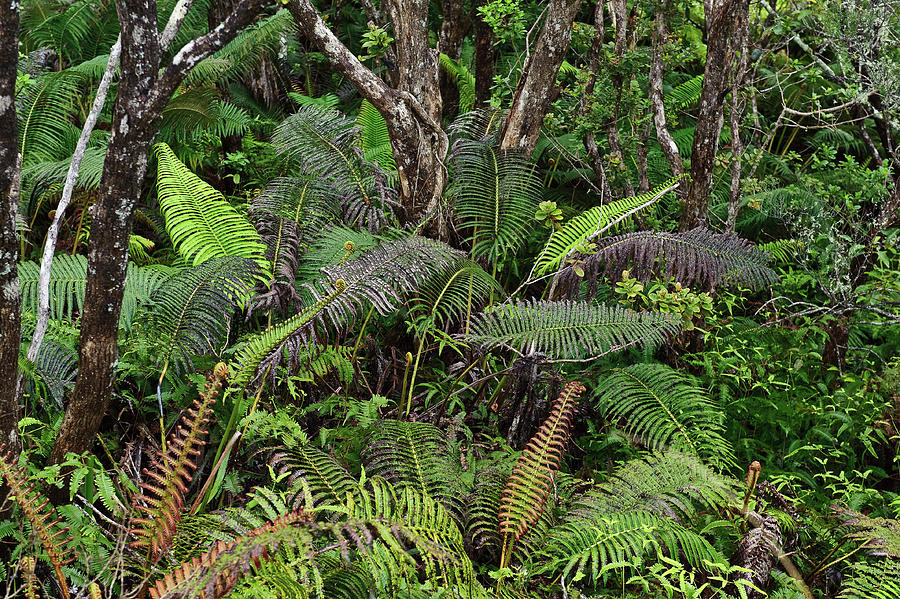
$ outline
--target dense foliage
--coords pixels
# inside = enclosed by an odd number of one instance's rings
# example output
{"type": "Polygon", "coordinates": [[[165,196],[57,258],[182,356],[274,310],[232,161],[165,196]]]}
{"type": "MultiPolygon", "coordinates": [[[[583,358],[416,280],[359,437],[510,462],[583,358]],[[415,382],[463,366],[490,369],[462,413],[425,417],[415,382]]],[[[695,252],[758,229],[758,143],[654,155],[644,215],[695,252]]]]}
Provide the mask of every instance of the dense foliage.
{"type": "MultiPolygon", "coordinates": [[[[15,93],[21,175],[15,235],[21,310],[21,338],[18,436],[0,454],[5,503],[0,520],[0,579],[8,597],[543,597],[888,599],[900,597],[900,165],[900,5],[852,0],[753,2],[459,0],[425,3],[429,43],[440,51],[437,109],[405,90],[406,32],[393,2],[315,2],[329,29],[417,117],[422,141],[445,150],[433,175],[447,182],[433,203],[404,160],[401,119],[344,72],[309,33],[300,0],[275,3],[189,72],[162,108],[130,231],[111,392],[90,451],[54,458],[89,340],[81,336],[97,215],[117,104],[134,58],[124,59],[84,150],[68,212],[58,206],[72,157],[120,29],[115,3],[98,0],[22,0],[15,93]],[[508,144],[523,86],[543,50],[536,33],[564,10],[575,7],[539,137],[531,144],[508,144]],[[46,336],[33,356],[28,348],[39,323],[40,263],[49,228],[57,227],[46,336]],[[719,98],[718,141],[705,140],[712,92],[719,98]],[[710,184],[704,188],[700,164],[711,143],[710,184]],[[711,28],[726,23],[733,35],[723,42],[711,28]],[[687,222],[698,196],[701,217],[687,222]]],[[[238,2],[195,2],[189,6],[166,59],[211,30],[238,2]]],[[[179,9],[172,0],[159,0],[159,28],[179,9]]]]}

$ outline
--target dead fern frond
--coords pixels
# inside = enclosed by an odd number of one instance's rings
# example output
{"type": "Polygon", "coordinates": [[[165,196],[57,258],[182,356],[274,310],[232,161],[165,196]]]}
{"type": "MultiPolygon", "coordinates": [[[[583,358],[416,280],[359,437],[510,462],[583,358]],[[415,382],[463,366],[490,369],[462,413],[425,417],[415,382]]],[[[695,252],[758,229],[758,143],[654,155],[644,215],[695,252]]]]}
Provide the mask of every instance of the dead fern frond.
{"type": "Polygon", "coordinates": [[[240,577],[247,573],[251,568],[259,568],[261,564],[277,546],[277,541],[268,538],[273,533],[300,524],[307,524],[311,521],[309,515],[301,510],[296,510],[262,526],[231,542],[217,541],[214,547],[201,555],[183,563],[172,572],[167,574],[150,587],[149,591],[151,599],[169,598],[189,596],[199,599],[216,599],[225,595],[234,587],[240,577]],[[222,568],[217,567],[225,556],[237,558],[228,560],[228,567],[222,568]]]}
{"type": "Polygon", "coordinates": [[[571,422],[578,397],[586,388],[578,382],[569,382],[553,405],[549,415],[522,452],[502,494],[500,505],[500,532],[503,537],[503,548],[500,567],[505,567],[511,555],[513,545],[539,518],[568,440],[571,422]]]}
{"type": "Polygon", "coordinates": [[[170,435],[164,453],[155,457],[150,468],[142,470],[149,479],[141,483],[142,493],[136,493],[133,499],[133,506],[147,516],[133,519],[131,531],[137,538],[130,543],[132,548],[146,548],[155,563],[169,548],[180,520],[186,492],[197,466],[196,459],[200,454],[200,449],[206,442],[207,429],[216,395],[228,374],[228,367],[221,363],[216,367],[204,390],[170,435]]]}
{"type": "Polygon", "coordinates": [[[29,480],[24,467],[18,465],[17,457],[4,443],[0,448],[0,473],[10,489],[10,495],[21,508],[43,548],[59,582],[64,599],[69,599],[68,585],[61,568],[75,560],[72,548],[68,544],[72,539],[68,527],[59,526],[63,519],[58,515],[47,497],[37,490],[34,483],[29,480]]]}

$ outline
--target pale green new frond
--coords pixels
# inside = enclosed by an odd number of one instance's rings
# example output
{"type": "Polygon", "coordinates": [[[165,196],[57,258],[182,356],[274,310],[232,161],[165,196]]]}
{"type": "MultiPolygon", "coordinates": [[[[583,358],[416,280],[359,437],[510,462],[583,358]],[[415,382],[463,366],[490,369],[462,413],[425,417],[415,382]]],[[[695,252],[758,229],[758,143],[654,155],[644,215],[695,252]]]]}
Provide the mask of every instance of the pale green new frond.
{"type": "Polygon", "coordinates": [[[636,437],[645,445],[655,450],[668,447],[697,455],[720,468],[734,465],[735,461],[731,447],[724,437],[724,412],[707,394],[678,372],[663,364],[638,364],[604,374],[597,386],[594,400],[599,412],[614,422],[619,422],[627,433],[636,437]]]}
{"type": "Polygon", "coordinates": [[[265,248],[260,242],[258,233],[244,216],[238,213],[224,198],[222,194],[200,179],[183,164],[167,144],[158,144],[156,148],[158,167],[158,178],[157,182],[160,207],[165,218],[167,231],[176,249],[187,262],[197,266],[212,257],[237,256],[251,259],[267,269],[267,262],[264,256],[265,248]]]}
{"type": "Polygon", "coordinates": [[[465,340],[491,348],[501,346],[526,354],[543,353],[552,359],[565,360],[594,358],[630,347],[651,347],[662,343],[667,335],[679,331],[680,323],[669,315],[661,313],[637,312],[618,306],[611,307],[579,301],[563,301],[557,302],[532,300],[500,305],[475,316],[465,340]]]}

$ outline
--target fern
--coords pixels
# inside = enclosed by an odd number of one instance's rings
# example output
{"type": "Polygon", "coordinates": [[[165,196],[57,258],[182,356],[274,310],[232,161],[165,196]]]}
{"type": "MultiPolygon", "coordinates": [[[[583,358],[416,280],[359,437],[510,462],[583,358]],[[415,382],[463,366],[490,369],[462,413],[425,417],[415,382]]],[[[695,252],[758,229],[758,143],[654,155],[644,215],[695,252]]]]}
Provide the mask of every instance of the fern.
{"type": "Polygon", "coordinates": [[[84,80],[80,73],[66,70],[58,72],[44,74],[32,82],[19,93],[16,99],[16,113],[19,135],[19,150],[23,155],[23,166],[42,160],[60,160],[71,154],[75,142],[68,143],[72,138],[71,132],[76,128],[70,123],[70,117],[75,108],[74,101],[84,80]]]}
{"type": "Polygon", "coordinates": [[[692,77],[673,88],[666,94],[664,100],[666,104],[666,112],[672,114],[690,107],[698,101],[702,92],[703,74],[692,77]]]}
{"type": "Polygon", "coordinates": [[[839,599],[893,599],[900,595],[900,560],[892,559],[887,559],[872,563],[858,563],[853,565],[843,583],[838,595],[839,599]]]}
{"type": "Polygon", "coordinates": [[[534,215],[540,200],[542,183],[529,156],[513,151],[500,151],[485,143],[468,141],[461,141],[455,145],[453,162],[456,182],[450,192],[455,198],[454,205],[463,229],[469,231],[468,239],[472,245],[471,255],[475,258],[484,258],[493,263],[497,263],[521,244],[534,221],[534,215]]]}
{"type": "Polygon", "coordinates": [[[78,363],[78,355],[76,350],[51,338],[47,338],[41,346],[34,362],[30,362],[22,355],[19,359],[19,366],[20,370],[34,386],[34,395],[52,398],[59,408],[63,409],[65,393],[74,387],[78,363]]]}
{"type": "Polygon", "coordinates": [[[460,478],[459,460],[455,459],[442,432],[433,425],[427,423],[405,422],[383,420],[376,424],[363,455],[368,472],[382,477],[396,487],[408,485],[440,502],[457,521],[462,521],[463,503],[462,484],[460,478]]]}
{"type": "Polygon", "coordinates": [[[141,482],[142,491],[134,496],[132,502],[133,507],[147,515],[142,518],[133,518],[131,532],[136,538],[131,543],[132,548],[145,548],[153,561],[157,562],[170,547],[179,522],[188,484],[197,468],[196,460],[200,454],[200,448],[205,445],[206,429],[212,414],[212,405],[228,373],[228,368],[222,363],[218,363],[204,390],[169,436],[164,452],[153,459],[151,470],[144,468],[143,473],[152,481],[141,482]]]}
{"type": "Polygon", "coordinates": [[[647,446],[654,449],[669,447],[697,455],[721,468],[735,466],[735,459],[730,445],[723,436],[724,413],[706,394],[678,372],[662,364],[637,364],[626,368],[615,370],[602,377],[596,389],[595,404],[599,412],[614,422],[622,422],[626,432],[637,437],[647,446]]]}
{"type": "Polygon", "coordinates": [[[172,98],[164,109],[158,137],[162,140],[170,140],[174,142],[185,143],[202,131],[221,137],[240,135],[247,131],[252,122],[252,118],[243,108],[221,101],[219,89],[213,87],[198,87],[187,90],[172,98]]]}
{"type": "Polygon", "coordinates": [[[489,348],[506,347],[523,354],[542,353],[555,360],[566,360],[594,358],[631,347],[652,347],[679,330],[680,324],[667,314],[644,312],[638,313],[618,306],[610,307],[575,301],[552,302],[533,300],[500,305],[476,316],[465,339],[489,348]]]}
{"type": "Polygon", "coordinates": [[[213,257],[238,256],[253,259],[263,268],[268,268],[264,255],[265,247],[259,242],[259,235],[249,222],[224,200],[223,196],[189,170],[166,144],[157,144],[156,151],[158,166],[158,191],[160,206],[166,221],[166,229],[180,255],[188,262],[196,266],[213,257]]]}
{"type": "Polygon", "coordinates": [[[493,468],[484,468],[476,471],[474,488],[466,500],[466,522],[465,526],[467,547],[470,549],[469,553],[478,556],[487,555],[495,559],[501,550],[502,539],[499,532],[499,519],[501,498],[506,478],[497,470],[493,468]]]}
{"type": "Polygon", "coordinates": [[[570,220],[559,230],[554,230],[545,248],[536,262],[535,274],[539,275],[554,270],[573,252],[615,221],[642,207],[647,206],[660,197],[667,190],[677,185],[681,178],[675,177],[649,192],[591,208],[570,220]]]}
{"type": "Polygon", "coordinates": [[[392,173],[396,172],[396,164],[387,127],[384,119],[375,107],[366,100],[363,100],[356,121],[356,125],[359,129],[359,138],[364,160],[376,164],[387,172],[392,173]]]}
{"type": "Polygon", "coordinates": [[[179,374],[190,370],[195,357],[206,354],[223,344],[229,329],[230,318],[252,285],[257,269],[256,264],[251,260],[233,256],[212,259],[178,274],[167,281],[166,285],[158,289],[151,298],[153,305],[143,324],[142,331],[164,373],[171,364],[179,374]]]}
{"type": "MultiPolygon", "coordinates": [[[[770,256],[736,235],[710,233],[701,227],[684,233],[670,233],[649,231],[630,233],[599,240],[594,254],[583,257],[586,280],[596,280],[602,266],[606,275],[616,280],[624,269],[628,268],[632,276],[644,281],[660,276],[688,285],[698,284],[708,288],[726,285],[745,284],[754,287],[762,287],[777,281],[777,276],[767,265],[770,256]]],[[[577,290],[580,279],[570,268],[561,275],[577,290]]]]}
{"type": "Polygon", "coordinates": [[[513,545],[538,519],[545,503],[555,472],[559,467],[569,435],[569,429],[578,398],[585,388],[579,383],[570,381],[555,402],[547,418],[526,446],[519,458],[502,494],[499,513],[499,523],[500,533],[503,537],[503,553],[501,559],[501,567],[505,567],[509,562],[513,545]]]}
{"type": "Polygon", "coordinates": [[[454,60],[442,52],[439,56],[440,65],[444,70],[452,79],[457,86],[459,91],[459,111],[462,113],[470,112],[473,108],[475,103],[475,77],[468,68],[454,60]]]}
{"type": "Polygon", "coordinates": [[[62,568],[75,560],[73,550],[68,544],[71,538],[66,527],[60,527],[62,519],[51,505],[49,499],[43,496],[29,479],[24,468],[18,465],[16,455],[3,443],[0,447],[0,475],[9,487],[10,495],[20,507],[33,532],[38,538],[56,575],[64,599],[70,599],[69,589],[62,568]]]}
{"type": "Polygon", "coordinates": [[[334,457],[304,442],[295,447],[275,450],[269,460],[269,464],[274,467],[279,475],[289,474],[288,481],[293,485],[301,479],[309,492],[314,505],[349,506],[350,497],[357,493],[356,482],[334,457]]]}
{"type": "Polygon", "coordinates": [[[460,259],[434,277],[429,278],[419,287],[417,295],[411,303],[410,313],[416,323],[420,335],[436,327],[443,328],[454,322],[468,322],[472,313],[482,307],[490,295],[501,290],[499,283],[477,264],[467,259],[460,259]]]}

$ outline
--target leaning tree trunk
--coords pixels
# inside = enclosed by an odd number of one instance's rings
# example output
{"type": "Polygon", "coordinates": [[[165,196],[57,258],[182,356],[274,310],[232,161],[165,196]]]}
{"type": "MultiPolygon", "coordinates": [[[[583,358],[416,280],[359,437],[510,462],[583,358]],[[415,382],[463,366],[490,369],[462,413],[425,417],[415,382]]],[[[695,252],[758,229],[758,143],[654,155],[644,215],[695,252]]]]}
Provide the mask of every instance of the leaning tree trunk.
{"type": "Polygon", "coordinates": [[[728,91],[728,77],[730,66],[732,36],[741,11],[747,11],[747,4],[738,0],[705,0],[707,43],[707,59],[691,155],[691,181],[678,229],[685,231],[705,223],[709,200],[712,189],[715,160],[723,119],[724,101],[728,91]]]}
{"type": "Polygon", "coordinates": [[[501,149],[520,149],[530,154],[535,148],[545,116],[556,92],[556,78],[570,43],[573,22],[581,0],[551,0],[547,9],[546,19],[534,50],[524,65],[521,77],[514,94],[511,107],[503,126],[501,137],[501,149]]]}
{"type": "Polygon", "coordinates": [[[291,0],[287,6],[304,35],[316,45],[335,69],[342,73],[385,119],[397,168],[401,199],[406,221],[423,225],[427,222],[432,234],[439,238],[447,238],[448,231],[442,215],[440,202],[447,182],[443,163],[448,147],[447,136],[440,127],[441,99],[438,81],[438,57],[436,51],[428,47],[427,22],[428,2],[424,0],[391,0],[386,7],[394,32],[399,75],[396,89],[389,86],[362,64],[359,60],[332,32],[309,0],[291,0]]]}
{"type": "Polygon", "coordinates": [[[106,412],[113,388],[118,350],[118,324],[124,290],[128,258],[128,244],[135,210],[147,168],[150,146],[162,117],[162,110],[183,79],[198,62],[223,46],[258,15],[264,5],[262,0],[244,0],[225,21],[205,35],[188,43],[161,71],[160,37],[156,27],[156,5],[154,0],[123,0],[117,4],[122,40],[120,77],[111,134],[96,202],[93,207],[84,308],[82,314],[79,354],[79,369],[75,388],[69,401],[60,431],[50,457],[50,463],[60,463],[68,452],[80,453],[89,450],[106,412]]]}
{"type": "Polygon", "coordinates": [[[19,347],[21,334],[20,308],[21,300],[17,271],[18,247],[16,232],[16,218],[19,189],[20,162],[18,152],[18,138],[14,97],[18,57],[18,0],[13,0],[0,5],[0,69],[0,442],[5,443],[14,451],[18,451],[17,425],[20,413],[17,388],[19,347]]]}

